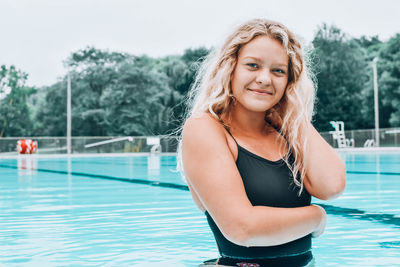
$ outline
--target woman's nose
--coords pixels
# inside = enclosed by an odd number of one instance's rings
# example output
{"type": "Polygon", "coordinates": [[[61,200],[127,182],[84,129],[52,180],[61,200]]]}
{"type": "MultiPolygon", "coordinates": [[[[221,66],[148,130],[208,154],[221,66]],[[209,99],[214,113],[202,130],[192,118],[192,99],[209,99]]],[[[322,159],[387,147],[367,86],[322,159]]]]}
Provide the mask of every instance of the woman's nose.
{"type": "Polygon", "coordinates": [[[256,79],[257,84],[264,86],[267,86],[271,84],[271,78],[270,74],[269,69],[263,69],[258,72],[256,79]]]}

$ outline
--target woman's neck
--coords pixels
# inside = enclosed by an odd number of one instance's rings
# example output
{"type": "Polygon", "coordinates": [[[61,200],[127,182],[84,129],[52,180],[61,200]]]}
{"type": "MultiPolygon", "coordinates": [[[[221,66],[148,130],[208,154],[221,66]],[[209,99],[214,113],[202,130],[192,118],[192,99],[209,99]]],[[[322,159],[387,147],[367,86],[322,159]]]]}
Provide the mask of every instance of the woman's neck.
{"type": "Polygon", "coordinates": [[[265,120],[265,112],[253,112],[244,108],[239,104],[237,104],[232,107],[228,120],[229,125],[232,130],[237,133],[244,136],[257,136],[264,135],[268,132],[268,128],[270,128],[269,124],[265,120]]]}

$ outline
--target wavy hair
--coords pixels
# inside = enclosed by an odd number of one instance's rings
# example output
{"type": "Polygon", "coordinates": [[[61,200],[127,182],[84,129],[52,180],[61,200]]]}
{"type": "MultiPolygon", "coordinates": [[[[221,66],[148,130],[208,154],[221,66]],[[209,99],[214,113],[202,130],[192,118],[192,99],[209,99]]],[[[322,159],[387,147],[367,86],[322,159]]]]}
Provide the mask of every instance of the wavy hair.
{"type": "MultiPolygon", "coordinates": [[[[306,155],[308,126],[313,113],[315,89],[312,77],[308,70],[306,58],[301,45],[293,33],[281,23],[263,19],[256,19],[247,22],[238,27],[226,40],[220,49],[215,49],[209,54],[200,67],[193,85],[188,96],[188,104],[187,119],[192,116],[199,116],[205,113],[209,113],[221,122],[224,116],[228,115],[233,104],[231,84],[231,77],[237,63],[238,54],[241,48],[258,36],[265,35],[280,42],[285,49],[289,58],[288,75],[288,83],[283,97],[276,105],[266,112],[265,118],[266,122],[277,128],[286,139],[288,144],[288,153],[283,158],[292,172],[294,183],[300,187],[299,194],[303,191],[304,184],[306,155]],[[292,154],[294,159],[289,160],[292,154]]],[[[181,163],[181,150],[179,145],[178,152],[178,159],[181,163]]]]}

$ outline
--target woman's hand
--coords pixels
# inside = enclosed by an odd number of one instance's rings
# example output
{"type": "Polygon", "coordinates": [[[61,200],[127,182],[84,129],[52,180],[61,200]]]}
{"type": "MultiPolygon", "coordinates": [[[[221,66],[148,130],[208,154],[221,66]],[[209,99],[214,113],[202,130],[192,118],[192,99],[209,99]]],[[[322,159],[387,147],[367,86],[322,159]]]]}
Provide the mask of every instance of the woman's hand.
{"type": "Polygon", "coordinates": [[[326,218],[327,216],[325,211],[321,206],[317,205],[311,205],[319,208],[321,214],[321,218],[320,223],[316,230],[313,232],[312,233],[312,237],[315,238],[321,236],[324,231],[326,226],[327,218],[326,218]]]}

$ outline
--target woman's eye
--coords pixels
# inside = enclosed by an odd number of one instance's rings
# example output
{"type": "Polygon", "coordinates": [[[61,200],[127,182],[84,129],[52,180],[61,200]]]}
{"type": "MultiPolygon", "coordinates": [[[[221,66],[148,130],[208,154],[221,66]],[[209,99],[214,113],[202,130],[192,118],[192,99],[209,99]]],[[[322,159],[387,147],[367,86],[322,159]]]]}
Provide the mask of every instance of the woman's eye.
{"type": "Polygon", "coordinates": [[[275,69],[274,71],[278,73],[285,74],[286,72],[284,70],[280,69],[275,69]]]}
{"type": "Polygon", "coordinates": [[[259,68],[257,67],[259,66],[255,63],[248,63],[247,66],[248,66],[253,69],[259,68]]]}

